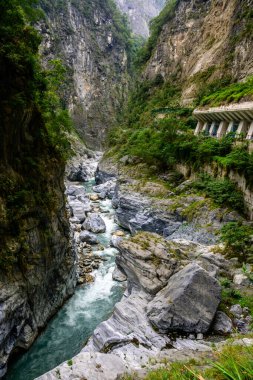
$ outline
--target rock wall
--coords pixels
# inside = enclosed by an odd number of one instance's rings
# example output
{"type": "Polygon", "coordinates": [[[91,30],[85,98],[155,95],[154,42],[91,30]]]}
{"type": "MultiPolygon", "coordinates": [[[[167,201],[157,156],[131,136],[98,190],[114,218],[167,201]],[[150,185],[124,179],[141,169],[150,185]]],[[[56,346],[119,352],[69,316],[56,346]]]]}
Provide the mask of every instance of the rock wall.
{"type": "Polygon", "coordinates": [[[122,12],[128,16],[130,22],[131,28],[136,35],[144,36],[144,38],[148,37],[149,33],[149,23],[151,19],[158,15],[165,3],[165,0],[115,0],[122,12]]]}
{"type": "Polygon", "coordinates": [[[252,9],[253,1],[249,0],[242,1],[236,0],[217,1],[213,0],[177,0],[174,15],[163,27],[152,55],[146,66],[144,76],[149,79],[153,79],[157,74],[161,74],[165,79],[172,79],[183,85],[183,103],[190,103],[194,98],[200,81],[203,80],[204,85],[209,81],[219,78],[232,78],[237,81],[241,81],[253,72],[253,58],[251,46],[252,42],[252,35],[250,27],[252,23],[252,17],[250,11],[252,9]]]}
{"type": "MultiPolygon", "coordinates": [[[[63,181],[65,166],[63,156],[52,141],[52,136],[46,128],[42,102],[38,100],[39,95],[46,103],[44,73],[40,68],[37,58],[39,39],[34,29],[27,25],[21,6],[17,6],[17,2],[5,2],[1,10],[0,21],[1,46],[0,57],[0,133],[1,137],[0,142],[0,378],[5,374],[8,358],[14,351],[28,348],[39,332],[67,298],[73,293],[76,281],[75,256],[70,247],[70,236],[68,220],[65,207],[64,185],[63,181]]],[[[61,143],[58,139],[58,149],[61,143]]]]}
{"type": "Polygon", "coordinates": [[[127,95],[129,79],[128,70],[127,43],[123,23],[115,21],[116,16],[113,11],[112,5],[106,0],[98,0],[94,1],[88,0],[65,0],[61,2],[52,2],[45,0],[41,0],[40,3],[46,15],[46,21],[39,27],[44,37],[41,49],[44,61],[60,58],[67,67],[67,80],[60,92],[72,114],[75,125],[79,133],[85,140],[87,145],[96,149],[100,149],[107,130],[115,120],[116,111],[120,109],[127,95]]]}
{"type": "Polygon", "coordinates": [[[13,116],[8,124],[9,134],[2,134],[4,149],[1,153],[0,165],[3,175],[1,179],[9,184],[8,191],[1,188],[0,205],[1,212],[0,219],[0,324],[0,379],[6,370],[6,364],[10,354],[14,351],[28,348],[41,330],[62,304],[73,292],[76,283],[75,256],[70,247],[69,241],[70,237],[65,205],[63,177],[64,177],[64,165],[55,157],[47,153],[46,147],[34,133],[34,129],[40,129],[41,123],[37,112],[31,109],[30,116],[22,115],[23,122],[20,129],[20,141],[17,137],[15,129],[20,115],[13,116]],[[29,157],[35,164],[39,155],[39,160],[42,170],[34,169],[27,154],[25,163],[22,151],[28,154],[27,148],[33,155],[29,157]],[[30,188],[31,177],[37,182],[37,186],[32,183],[30,188]],[[15,135],[16,145],[12,142],[15,135]]]}

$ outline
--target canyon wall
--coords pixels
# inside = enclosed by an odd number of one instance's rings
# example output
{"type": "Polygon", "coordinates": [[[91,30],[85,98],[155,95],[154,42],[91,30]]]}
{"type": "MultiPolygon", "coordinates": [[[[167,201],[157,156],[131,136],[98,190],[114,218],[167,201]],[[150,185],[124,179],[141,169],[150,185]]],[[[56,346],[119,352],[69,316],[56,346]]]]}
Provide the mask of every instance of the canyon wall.
{"type": "Polygon", "coordinates": [[[172,80],[182,84],[183,91],[182,98],[184,103],[191,103],[199,90],[199,86],[218,79],[240,81],[245,79],[248,75],[253,74],[253,53],[250,47],[252,43],[252,12],[253,0],[247,0],[243,1],[235,0],[218,1],[214,0],[177,0],[170,11],[158,37],[157,43],[153,48],[151,57],[146,64],[144,71],[144,77],[148,79],[154,79],[158,73],[168,80],[172,80]]]}
{"type": "Polygon", "coordinates": [[[37,52],[40,39],[33,28],[26,23],[24,13],[15,1],[5,1],[0,16],[0,30],[2,45],[0,56],[0,76],[1,80],[0,91],[0,131],[1,135],[0,144],[0,378],[6,373],[8,357],[15,351],[28,348],[40,331],[68,297],[73,293],[76,282],[75,256],[70,247],[70,237],[68,220],[65,207],[64,182],[63,184],[65,165],[63,158],[53,143],[45,122],[45,114],[42,113],[43,105],[50,101],[46,97],[45,77],[37,60],[37,52]]]}
{"type": "Polygon", "coordinates": [[[123,13],[126,14],[129,20],[132,31],[137,35],[139,35],[145,38],[149,36],[149,23],[151,19],[158,15],[165,3],[165,0],[116,0],[116,2],[123,13]]]}
{"type": "Polygon", "coordinates": [[[128,37],[129,33],[125,22],[114,4],[107,0],[86,1],[76,0],[66,0],[59,2],[53,2],[45,0],[41,0],[40,3],[46,15],[45,21],[41,24],[39,28],[43,36],[41,51],[45,63],[52,59],[60,58],[67,69],[67,78],[61,90],[61,94],[73,117],[75,126],[80,135],[90,147],[100,149],[105,138],[106,132],[115,120],[116,112],[120,110],[128,92],[129,80],[129,52],[128,37]]]}

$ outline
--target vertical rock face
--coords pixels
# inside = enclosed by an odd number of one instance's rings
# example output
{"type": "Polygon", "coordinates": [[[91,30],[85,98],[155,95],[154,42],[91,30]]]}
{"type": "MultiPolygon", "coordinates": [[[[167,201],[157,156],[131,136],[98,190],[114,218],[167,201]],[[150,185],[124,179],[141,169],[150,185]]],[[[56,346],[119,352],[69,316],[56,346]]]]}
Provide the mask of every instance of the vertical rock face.
{"type": "Polygon", "coordinates": [[[106,0],[98,0],[94,1],[88,0],[64,0],[60,3],[41,0],[40,3],[46,15],[46,20],[40,28],[44,38],[42,45],[42,51],[45,63],[51,59],[60,58],[67,67],[67,80],[62,90],[62,94],[68,107],[72,113],[77,130],[90,147],[100,148],[106,132],[114,120],[116,111],[120,109],[126,97],[128,88],[128,66],[126,28],[116,7],[106,0]]]}
{"type": "Polygon", "coordinates": [[[159,14],[164,5],[166,1],[164,0],[116,0],[116,2],[123,13],[127,15],[130,22],[131,28],[136,35],[142,36],[146,38],[149,34],[149,24],[150,20],[159,14]]]}
{"type": "Polygon", "coordinates": [[[252,43],[252,18],[251,11],[253,4],[252,0],[241,1],[237,0],[222,1],[206,0],[178,0],[175,4],[168,19],[164,24],[156,45],[153,49],[152,55],[146,67],[144,76],[148,79],[152,79],[159,75],[182,84],[183,88],[183,101],[189,103],[195,96],[198,83],[203,77],[205,82],[210,80],[231,78],[236,81],[242,80],[253,73],[253,53],[250,47],[252,43]]]}
{"type": "Polygon", "coordinates": [[[73,293],[76,281],[74,254],[70,249],[69,240],[69,228],[65,208],[63,176],[65,167],[51,154],[46,151],[46,147],[34,131],[41,128],[40,121],[35,111],[31,110],[30,115],[14,113],[4,118],[8,133],[2,134],[4,148],[1,152],[0,163],[2,177],[0,203],[1,214],[0,219],[0,352],[0,379],[6,370],[6,365],[9,355],[16,349],[27,349],[32,343],[39,331],[58,309],[67,297],[73,293]],[[32,167],[29,158],[33,163],[40,162],[41,170],[32,167]],[[31,177],[37,182],[37,187],[31,183],[31,177]],[[15,130],[19,126],[20,140],[15,130]],[[7,188],[3,189],[4,181],[9,184],[7,188]],[[26,155],[27,163],[22,152],[26,155]],[[18,120],[24,120],[20,124],[18,120]],[[29,189],[30,183],[33,189],[29,189]]]}
{"type": "Polygon", "coordinates": [[[64,162],[63,157],[52,142],[48,129],[46,128],[42,105],[35,99],[38,92],[45,102],[49,100],[45,97],[44,76],[36,59],[39,43],[39,39],[33,28],[28,26],[23,12],[16,2],[6,1],[3,5],[0,17],[1,50],[0,55],[0,184],[0,378],[4,375],[9,355],[16,349],[29,348],[39,331],[73,291],[76,283],[75,266],[75,258],[70,248],[69,239],[69,227],[65,207],[64,184],[64,162]]]}

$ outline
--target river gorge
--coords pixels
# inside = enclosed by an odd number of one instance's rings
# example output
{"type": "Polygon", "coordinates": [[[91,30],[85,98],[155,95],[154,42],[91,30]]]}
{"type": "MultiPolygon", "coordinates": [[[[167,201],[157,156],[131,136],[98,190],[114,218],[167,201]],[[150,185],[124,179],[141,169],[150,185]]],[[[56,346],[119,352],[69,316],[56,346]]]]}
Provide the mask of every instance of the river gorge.
{"type": "Polygon", "coordinates": [[[54,0],[6,0],[1,4],[0,21],[0,309],[0,378],[7,380],[165,380],[222,379],[248,380],[253,376],[252,358],[253,352],[253,224],[252,220],[253,168],[252,138],[253,124],[253,0],[54,0]]]}
{"type": "MultiPolygon", "coordinates": [[[[46,328],[37,339],[30,349],[11,365],[5,380],[32,380],[65,361],[70,359],[74,356],[79,353],[99,323],[108,318],[112,313],[115,303],[121,299],[125,286],[120,283],[113,280],[112,275],[115,265],[115,255],[117,250],[110,245],[111,238],[113,233],[120,229],[114,221],[114,210],[111,204],[111,199],[107,199],[91,202],[91,205],[101,210],[99,214],[102,216],[106,226],[106,231],[97,235],[98,240],[98,244],[94,246],[89,254],[91,261],[96,255],[101,258],[98,269],[93,270],[94,281],[89,284],[80,285],[76,288],[75,293],[64,305],[56,315],[49,323],[46,328]]],[[[89,178],[85,183],[74,183],[78,186],[83,186],[85,194],[89,195],[94,194],[93,189],[95,182],[95,178],[89,178]]],[[[89,172],[95,174],[97,161],[92,160],[90,164],[87,162],[89,172]]],[[[72,183],[68,182],[66,186],[67,192],[72,183]]],[[[84,248],[83,255],[87,254],[84,248]]]]}

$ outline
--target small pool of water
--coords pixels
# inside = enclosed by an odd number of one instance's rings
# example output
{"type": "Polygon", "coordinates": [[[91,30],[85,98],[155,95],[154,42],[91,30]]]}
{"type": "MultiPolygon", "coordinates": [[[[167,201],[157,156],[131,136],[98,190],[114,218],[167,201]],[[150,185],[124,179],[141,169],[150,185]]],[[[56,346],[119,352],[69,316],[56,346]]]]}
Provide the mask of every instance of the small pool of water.
{"type": "MultiPolygon", "coordinates": [[[[114,221],[114,211],[109,200],[100,201],[101,208],[108,212],[100,214],[106,223],[107,229],[105,233],[97,235],[105,250],[97,251],[94,247],[94,253],[101,255],[106,259],[95,273],[95,282],[91,284],[82,286],[77,288],[74,295],[68,300],[57,314],[49,323],[46,328],[28,351],[11,364],[4,380],[32,380],[63,362],[78,354],[89,338],[98,324],[107,319],[112,313],[115,303],[121,299],[125,288],[119,283],[112,280],[112,274],[115,264],[115,255],[117,251],[109,245],[112,232],[118,228],[114,221]]],[[[84,184],[88,192],[92,192],[93,180],[84,184]]]]}

